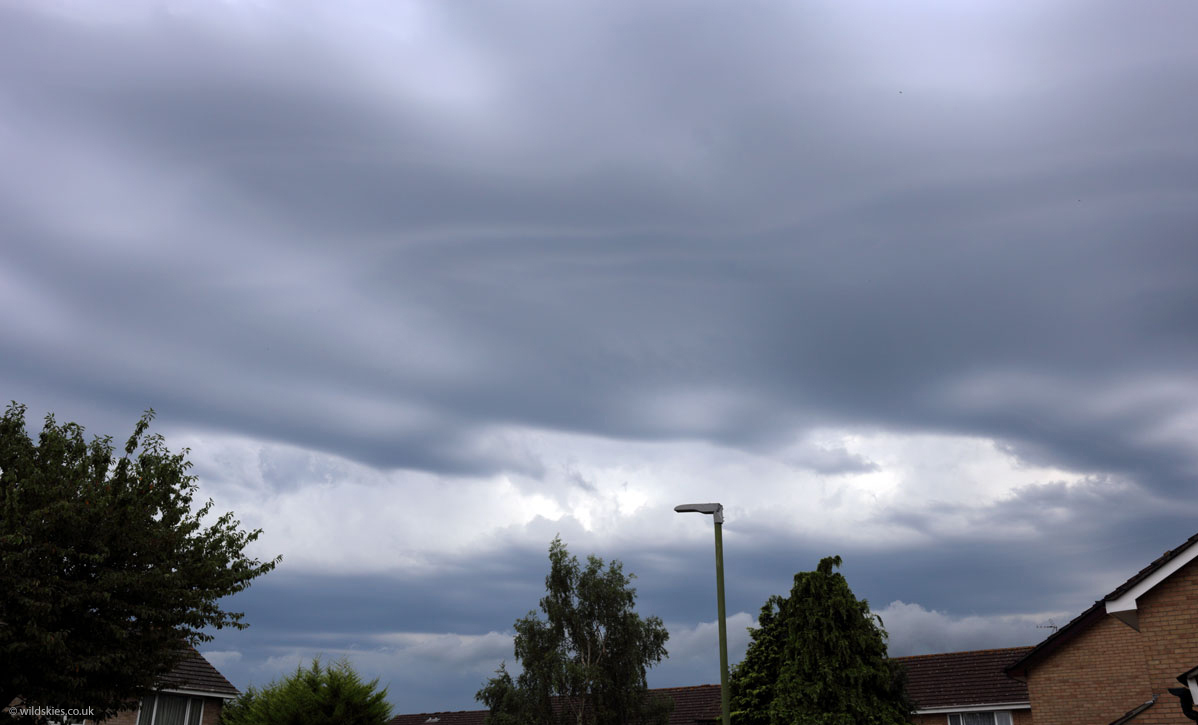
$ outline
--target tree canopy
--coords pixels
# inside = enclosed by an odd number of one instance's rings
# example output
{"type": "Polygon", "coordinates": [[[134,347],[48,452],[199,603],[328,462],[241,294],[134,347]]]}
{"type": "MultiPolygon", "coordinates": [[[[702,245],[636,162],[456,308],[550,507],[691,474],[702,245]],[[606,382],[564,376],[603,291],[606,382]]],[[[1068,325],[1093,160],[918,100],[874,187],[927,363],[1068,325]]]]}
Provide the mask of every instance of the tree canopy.
{"type": "Polygon", "coordinates": [[[841,565],[840,556],[821,559],[816,571],[796,573],[790,597],[771,596],[761,610],[757,628],[750,628],[751,641],[744,659],[734,668],[730,678],[730,705],[732,721],[741,725],[907,725],[913,708],[905,695],[905,678],[900,666],[887,658],[885,633],[880,618],[870,612],[867,600],[857,600],[843,575],[833,570],[841,565]]]}
{"type": "Polygon", "coordinates": [[[557,537],[549,547],[550,572],[546,579],[547,594],[539,602],[546,619],[541,620],[534,610],[515,622],[515,654],[523,670],[514,681],[504,664],[475,696],[490,709],[490,725],[627,725],[632,723],[665,724],[673,705],[672,701],[647,696],[646,671],[665,657],[668,634],[658,616],[642,619],[634,610],[636,591],[629,585],[634,575],[625,575],[618,560],[605,567],[604,561],[591,554],[584,569],[557,537]]]}
{"type": "Polygon", "coordinates": [[[36,443],[25,431],[25,407],[13,402],[0,420],[0,723],[9,718],[3,707],[19,696],[28,705],[58,708],[94,708],[97,717],[111,716],[149,688],[188,653],[188,647],[212,639],[205,628],[246,627],[242,613],[224,611],[218,600],[246,588],[253,579],[273,569],[280,558],[264,562],[247,557],[243,551],[262,532],[244,531],[229,512],[204,525],[214,502],[192,509],[197,482],[183,453],[171,454],[160,435],[145,435],[154,413],[149,410],[137,424],[118,459],[109,436],[85,441],[83,428],[73,423],[59,426],[49,414],[36,443]]]}
{"type": "Polygon", "coordinates": [[[377,690],[378,678],[365,684],[345,658],[329,666],[322,666],[317,657],[309,668],[298,667],[294,674],[260,689],[249,687],[240,697],[226,705],[221,714],[220,725],[384,725],[391,718],[391,709],[386,701],[387,689],[377,690]]]}

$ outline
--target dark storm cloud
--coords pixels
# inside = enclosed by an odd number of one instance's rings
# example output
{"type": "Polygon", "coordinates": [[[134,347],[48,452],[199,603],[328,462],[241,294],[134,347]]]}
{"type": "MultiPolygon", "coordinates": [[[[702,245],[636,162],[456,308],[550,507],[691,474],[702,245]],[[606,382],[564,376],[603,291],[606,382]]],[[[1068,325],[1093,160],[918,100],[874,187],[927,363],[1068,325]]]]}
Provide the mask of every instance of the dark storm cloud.
{"type": "MultiPolygon", "coordinates": [[[[1134,413],[1114,410],[1108,420],[1075,415],[1078,400],[1144,376],[1187,375],[1194,355],[1195,255],[1193,104],[1177,93],[1195,74],[1164,16],[1137,22],[1169,51],[1111,59],[1087,72],[1100,47],[1079,40],[1032,76],[1006,43],[1023,31],[1041,54],[1049,32],[1026,23],[993,39],[990,54],[1012,67],[980,66],[961,79],[942,69],[897,90],[880,64],[891,53],[926,71],[938,60],[919,56],[913,38],[847,50],[840,43],[878,31],[865,19],[764,9],[727,18],[677,7],[642,15],[620,6],[601,24],[557,10],[545,22],[562,23],[562,40],[529,34],[523,9],[488,18],[445,11],[446,54],[468,46],[496,77],[497,100],[479,109],[481,126],[494,114],[496,138],[436,124],[436,110],[407,97],[386,104],[348,76],[345,50],[287,34],[257,43],[163,20],[159,35],[129,27],[115,32],[7,10],[6,76],[18,129],[42,119],[206,180],[201,205],[229,224],[191,214],[159,244],[197,244],[219,278],[231,273],[218,259],[248,242],[259,283],[228,286],[163,257],[101,260],[43,228],[48,220],[14,210],[9,231],[23,241],[11,260],[71,304],[115,315],[143,300],[129,355],[155,341],[163,358],[210,357],[212,377],[225,367],[247,371],[218,384],[200,368],[164,380],[153,398],[197,423],[235,422],[241,430],[338,452],[376,464],[465,472],[514,463],[463,454],[453,433],[484,423],[515,422],[623,436],[710,436],[749,442],[784,423],[836,421],[969,430],[1035,446],[1076,466],[1123,471],[1174,485],[1193,471],[1193,451],[1130,440],[1134,413]],[[410,403],[438,413],[415,432],[382,425],[374,436],[321,421],[319,406],[291,410],[245,388],[254,373],[286,385],[320,385],[337,398],[380,398],[399,411],[410,403]],[[637,401],[671,384],[724,389],[744,401],[744,416],[697,426],[648,416],[637,401]],[[1006,410],[1000,385],[989,401],[944,399],[955,381],[1010,371],[1073,384],[1048,410],[1006,410]],[[265,314],[259,295],[312,292],[270,283],[313,243],[338,248],[313,315],[265,314]],[[435,310],[402,337],[346,340],[337,312],[361,302],[383,320],[391,310],[435,310]],[[485,357],[485,365],[437,380],[405,370],[404,361],[439,335],[461,343],[446,354],[485,357]],[[254,222],[252,243],[218,234],[254,222]],[[849,34],[831,41],[812,30],[821,21],[849,34]]],[[[44,381],[76,379],[90,367],[92,398],[127,399],[143,381],[112,358],[39,365],[44,381]]],[[[942,37],[944,54],[964,52],[942,37]]]]}
{"type": "MultiPolygon", "coordinates": [[[[769,443],[776,430],[819,422],[960,431],[1002,438],[1019,451],[1087,470],[1120,472],[1172,491],[1194,475],[1196,456],[1188,443],[1139,435],[1160,412],[1192,413],[1198,292],[1196,103],[1183,90],[1198,81],[1198,63],[1176,17],[1107,6],[1087,8],[1081,33],[1063,8],[985,22],[987,15],[955,17],[960,39],[921,24],[931,10],[868,15],[823,8],[708,9],[666,5],[651,11],[617,4],[598,14],[530,6],[430,10],[435,38],[419,50],[455,62],[482,90],[465,110],[420,96],[397,69],[389,97],[355,74],[353,47],[297,30],[227,32],[162,16],[148,25],[90,25],[9,7],[3,23],[7,124],[33,178],[6,183],[6,267],[79,316],[125,321],[105,355],[62,356],[62,346],[36,342],[3,366],[17,388],[74,386],[94,406],[160,407],[185,420],[340,453],[376,465],[468,472],[533,466],[471,444],[482,425],[516,423],[629,437],[708,437],[741,444],[769,443]],[[137,243],[124,255],[97,251],[105,239],[61,232],[61,219],[19,202],[18,184],[46,194],[75,167],[51,151],[64,136],[130,159],[96,183],[140,185],[139,164],[165,171],[191,194],[164,231],[135,231],[141,209],[119,209],[137,243]],[[1184,383],[1187,395],[1171,403],[1130,399],[1096,417],[1086,404],[1109,391],[1156,378],[1184,383]],[[651,401],[698,389],[723,390],[738,405],[696,416],[659,415],[651,401]],[[1125,22],[1137,44],[1115,54],[1105,41],[1125,22]],[[341,424],[366,400],[374,401],[374,426],[341,424]],[[1047,394],[1021,401],[1026,380],[1038,381],[1047,394]],[[285,400],[280,390],[307,388],[314,397],[285,400]],[[297,301],[289,310],[266,302],[280,295],[297,301]],[[560,32],[534,33],[533,15],[560,32]]],[[[61,193],[99,192],[84,182],[61,193]]]]}

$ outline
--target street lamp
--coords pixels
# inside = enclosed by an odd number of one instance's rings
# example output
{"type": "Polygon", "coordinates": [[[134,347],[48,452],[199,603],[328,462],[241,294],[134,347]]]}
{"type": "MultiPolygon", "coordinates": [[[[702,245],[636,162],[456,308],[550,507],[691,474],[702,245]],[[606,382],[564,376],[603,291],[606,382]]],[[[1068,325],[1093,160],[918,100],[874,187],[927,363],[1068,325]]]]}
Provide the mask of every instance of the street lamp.
{"type": "Polygon", "coordinates": [[[723,506],[719,503],[702,503],[698,504],[684,504],[674,507],[676,512],[695,512],[713,515],[715,532],[715,543],[718,619],[721,675],[721,693],[722,725],[730,725],[728,673],[724,586],[722,544],[723,506]]]}

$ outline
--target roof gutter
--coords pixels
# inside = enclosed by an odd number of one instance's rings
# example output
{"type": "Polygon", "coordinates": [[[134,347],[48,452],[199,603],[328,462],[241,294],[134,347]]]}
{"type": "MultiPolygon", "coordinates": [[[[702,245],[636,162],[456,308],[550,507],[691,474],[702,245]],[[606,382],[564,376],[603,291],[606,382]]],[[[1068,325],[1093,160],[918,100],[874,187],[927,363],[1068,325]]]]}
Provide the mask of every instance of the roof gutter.
{"type": "Polygon", "coordinates": [[[967,712],[987,712],[999,710],[1017,710],[1030,709],[1030,701],[1017,702],[959,705],[941,706],[915,709],[915,714],[921,715],[926,714],[937,714],[967,712]]]}
{"type": "Polygon", "coordinates": [[[156,692],[194,696],[219,698],[227,700],[231,700],[236,699],[239,695],[233,694],[194,689],[161,688],[153,690],[156,692]]]}

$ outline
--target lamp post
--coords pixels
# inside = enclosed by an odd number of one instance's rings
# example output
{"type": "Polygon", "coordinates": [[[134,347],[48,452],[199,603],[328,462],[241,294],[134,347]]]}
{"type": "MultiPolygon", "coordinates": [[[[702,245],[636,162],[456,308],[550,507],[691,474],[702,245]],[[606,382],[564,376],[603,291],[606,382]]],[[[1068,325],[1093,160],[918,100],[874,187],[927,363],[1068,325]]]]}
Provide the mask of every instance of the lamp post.
{"type": "Polygon", "coordinates": [[[719,643],[721,674],[721,695],[722,725],[730,725],[727,649],[723,566],[722,539],[723,507],[721,503],[702,503],[698,504],[683,504],[675,507],[675,512],[695,512],[713,515],[715,534],[716,573],[719,643]]]}

